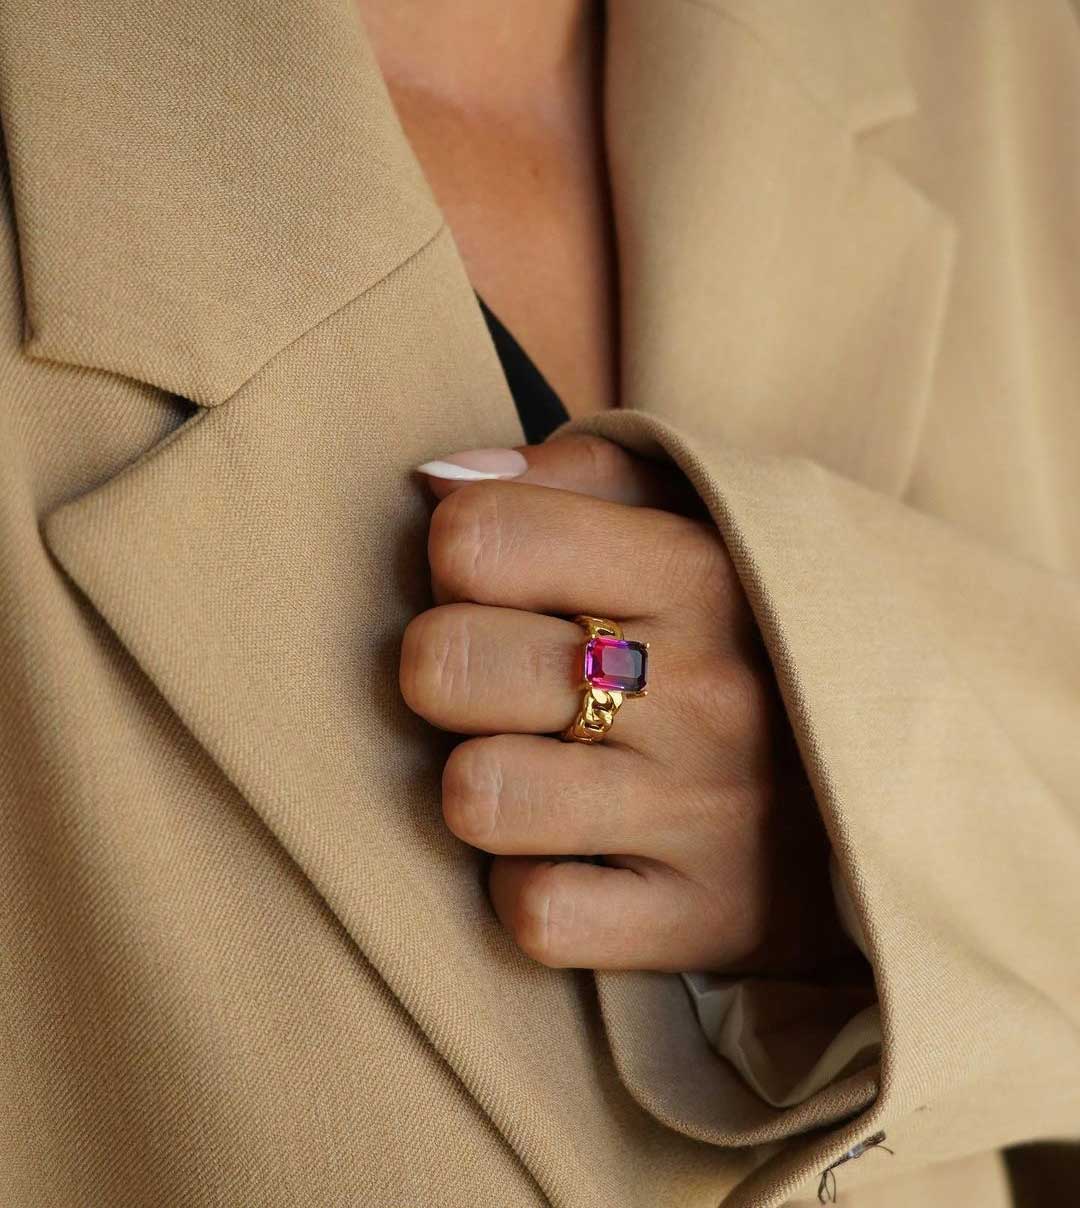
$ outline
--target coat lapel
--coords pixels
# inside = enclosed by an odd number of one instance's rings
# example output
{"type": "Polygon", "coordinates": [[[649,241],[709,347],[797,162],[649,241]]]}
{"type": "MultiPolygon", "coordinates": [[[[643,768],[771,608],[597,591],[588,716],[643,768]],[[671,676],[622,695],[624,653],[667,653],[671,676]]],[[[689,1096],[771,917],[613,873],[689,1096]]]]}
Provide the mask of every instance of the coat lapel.
{"type": "MultiPolygon", "coordinates": [[[[510,397],[458,254],[403,136],[349,4],[314,0],[267,19],[264,6],[166,5],[138,44],[116,36],[138,9],[125,3],[56,6],[57,38],[43,49],[39,13],[8,17],[5,114],[27,294],[27,353],[141,379],[201,405],[184,427],[113,480],[52,513],[44,530],[51,550],[207,751],[277,837],[555,1202],[608,1204],[612,1189],[657,1176],[645,1160],[661,1136],[673,1160],[729,1183],[745,1160],[689,1138],[729,1144],[838,1118],[866,1102],[867,1085],[786,1116],[762,1104],[703,1042],[683,987],[673,975],[597,974],[604,1023],[619,1074],[637,1102],[614,1109],[586,972],[546,970],[521,955],[495,920],[483,888],[486,860],[447,833],[438,808],[438,774],[447,746],[406,711],[395,688],[398,638],[409,616],[429,604],[424,553],[427,507],[409,469],[452,448],[522,440],[510,397]],[[48,119],[33,121],[20,98],[33,97],[48,119]]],[[[909,183],[858,150],[853,129],[901,113],[910,99],[892,70],[867,68],[861,87],[839,87],[823,51],[808,74],[793,67],[808,39],[752,11],[680,1],[614,0],[609,13],[607,121],[619,234],[625,400],[700,439],[806,454],[889,490],[901,487],[925,403],[947,266],[948,224],[909,183]]]]}
{"type": "Polygon", "coordinates": [[[395,267],[433,235],[443,220],[389,107],[381,77],[350,5],[326,0],[284,5],[182,3],[145,8],[119,0],[66,3],[3,4],[2,95],[26,295],[27,351],[31,356],[89,366],[145,381],[208,407],[221,403],[281,349],[395,267]]]}
{"type": "Polygon", "coordinates": [[[680,0],[670,3],[621,0],[611,6],[607,138],[617,218],[622,289],[623,405],[660,415],[700,441],[809,458],[877,489],[899,494],[910,472],[929,395],[949,277],[953,234],[950,220],[908,180],[862,146],[868,130],[912,113],[915,97],[898,58],[900,39],[882,6],[854,0],[809,4],[794,0],[680,0]]]}

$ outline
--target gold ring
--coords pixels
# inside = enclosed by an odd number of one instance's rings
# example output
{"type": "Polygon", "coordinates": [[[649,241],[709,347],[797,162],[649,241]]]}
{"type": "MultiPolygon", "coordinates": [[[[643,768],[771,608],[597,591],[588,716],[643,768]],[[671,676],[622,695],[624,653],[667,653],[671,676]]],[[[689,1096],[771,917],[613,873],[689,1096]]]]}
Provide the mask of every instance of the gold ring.
{"type": "Polygon", "coordinates": [[[565,740],[592,743],[602,741],[610,730],[615,714],[627,697],[645,696],[649,644],[625,640],[620,624],[608,619],[580,615],[573,618],[586,632],[583,650],[582,704],[575,719],[560,736],[565,740]]]}

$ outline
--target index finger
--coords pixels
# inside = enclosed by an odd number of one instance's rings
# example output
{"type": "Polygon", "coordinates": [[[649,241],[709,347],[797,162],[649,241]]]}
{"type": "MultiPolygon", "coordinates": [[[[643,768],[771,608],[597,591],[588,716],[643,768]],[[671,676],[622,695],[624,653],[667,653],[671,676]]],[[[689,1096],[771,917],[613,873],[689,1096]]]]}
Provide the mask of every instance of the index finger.
{"type": "Polygon", "coordinates": [[[631,506],[651,507],[690,515],[703,513],[703,505],[682,474],[672,466],[646,460],[605,439],[587,434],[567,434],[534,446],[522,446],[514,450],[486,449],[451,455],[450,459],[430,462],[419,467],[436,498],[442,499],[473,482],[496,478],[515,483],[553,487],[631,506]]]}

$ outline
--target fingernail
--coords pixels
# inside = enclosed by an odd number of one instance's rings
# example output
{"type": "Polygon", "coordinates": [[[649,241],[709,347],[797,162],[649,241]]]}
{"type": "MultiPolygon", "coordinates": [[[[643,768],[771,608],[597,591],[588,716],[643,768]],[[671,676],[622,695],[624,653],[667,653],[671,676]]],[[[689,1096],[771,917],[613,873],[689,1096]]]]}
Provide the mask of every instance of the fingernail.
{"type": "Polygon", "coordinates": [[[524,456],[515,449],[493,448],[466,451],[450,455],[445,458],[427,462],[417,467],[418,471],[427,475],[445,480],[466,481],[512,478],[522,475],[529,466],[524,456]]]}

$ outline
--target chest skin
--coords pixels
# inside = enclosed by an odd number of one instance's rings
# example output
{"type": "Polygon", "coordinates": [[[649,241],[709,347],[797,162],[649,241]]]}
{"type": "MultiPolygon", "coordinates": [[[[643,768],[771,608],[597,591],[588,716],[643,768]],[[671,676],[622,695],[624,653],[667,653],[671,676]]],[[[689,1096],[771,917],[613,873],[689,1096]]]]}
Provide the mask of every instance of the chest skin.
{"type": "Polygon", "coordinates": [[[512,332],[560,396],[572,418],[618,405],[617,340],[617,271],[599,99],[599,29],[589,44],[545,85],[542,95],[479,95],[479,89],[435,92],[389,57],[379,58],[395,109],[447,222],[474,287],[512,332]]]}

